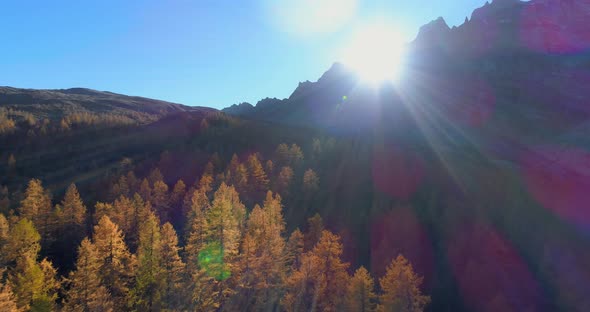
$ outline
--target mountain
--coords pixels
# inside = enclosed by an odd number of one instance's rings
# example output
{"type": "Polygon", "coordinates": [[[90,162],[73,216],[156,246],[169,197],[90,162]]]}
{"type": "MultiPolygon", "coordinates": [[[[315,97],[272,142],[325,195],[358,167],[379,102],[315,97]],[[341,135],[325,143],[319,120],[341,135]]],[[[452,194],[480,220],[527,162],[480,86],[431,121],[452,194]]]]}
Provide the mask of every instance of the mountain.
{"type": "Polygon", "coordinates": [[[131,96],[82,88],[77,88],[54,90],[21,89],[10,87],[0,87],[0,109],[9,110],[11,109],[30,113],[37,119],[45,118],[58,120],[72,113],[110,114],[129,118],[136,121],[144,122],[148,120],[152,121],[162,116],[172,113],[202,111],[214,111],[214,109],[202,107],[194,107],[141,97],[131,96]]]}
{"type": "MultiPolygon", "coordinates": [[[[543,102],[547,99],[561,98],[564,105],[576,105],[584,84],[575,77],[590,66],[590,32],[583,22],[590,17],[590,7],[582,2],[569,0],[535,0],[528,2],[516,0],[494,0],[473,12],[470,19],[458,27],[449,28],[443,18],[439,18],[421,28],[415,40],[408,45],[409,52],[402,81],[393,86],[396,94],[415,98],[438,87],[445,79],[458,76],[474,77],[486,84],[503,97],[507,97],[504,102],[523,102],[513,90],[524,85],[529,89],[538,89],[542,94],[525,92],[524,96],[531,96],[530,102],[543,102]],[[543,89],[544,79],[559,80],[560,86],[568,86],[569,92],[562,92],[559,88],[543,89]]],[[[358,83],[358,79],[341,64],[335,64],[316,82],[302,82],[288,99],[274,101],[277,105],[265,107],[261,105],[245,107],[241,110],[225,109],[227,113],[256,119],[293,124],[333,128],[340,124],[349,125],[341,120],[350,117],[344,112],[338,111],[337,107],[367,106],[365,95],[371,91],[358,83]],[[342,105],[344,95],[349,105],[342,105]],[[355,101],[355,95],[360,95],[361,101],[355,101]]],[[[360,108],[349,112],[356,114],[365,110],[360,108]]],[[[441,98],[433,95],[433,102],[441,98]]],[[[573,110],[586,110],[582,106],[573,110]]]]}
{"type": "MultiPolygon", "coordinates": [[[[478,9],[460,27],[449,27],[442,17],[424,26],[410,46],[401,81],[368,86],[343,64],[334,64],[316,81],[301,82],[287,99],[266,98],[255,104],[241,103],[219,111],[85,89],[45,90],[1,89],[0,102],[0,211],[19,210],[28,181],[38,177],[53,194],[56,205],[68,184],[76,183],[93,218],[100,203],[112,203],[120,195],[137,196],[173,223],[180,237],[185,229],[187,203],[192,203],[190,193],[169,212],[151,191],[158,181],[158,191],[171,195],[179,178],[190,191],[201,185],[211,198],[224,182],[236,188],[249,216],[256,216],[255,203],[268,207],[263,195],[268,190],[280,194],[287,235],[298,227],[307,234],[322,227],[316,223],[307,226],[306,220],[319,212],[326,228],[338,234],[344,247],[342,257],[353,268],[363,265],[376,277],[382,277],[390,260],[402,253],[425,280],[421,288],[433,298],[426,311],[589,311],[587,280],[590,276],[590,214],[588,209],[590,182],[590,66],[587,4],[571,0],[496,0],[478,9]]],[[[57,248],[47,255],[62,270],[71,268],[57,248]]],[[[129,225],[124,236],[132,238],[135,234],[129,225]]],[[[308,298],[318,298],[312,290],[308,298]]]]}

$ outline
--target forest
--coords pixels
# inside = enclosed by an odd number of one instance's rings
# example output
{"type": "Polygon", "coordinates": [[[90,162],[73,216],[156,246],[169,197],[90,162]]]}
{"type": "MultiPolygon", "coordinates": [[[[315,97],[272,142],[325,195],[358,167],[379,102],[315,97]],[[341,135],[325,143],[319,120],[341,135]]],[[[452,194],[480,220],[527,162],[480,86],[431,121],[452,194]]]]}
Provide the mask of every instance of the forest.
{"type": "Polygon", "coordinates": [[[423,311],[431,299],[422,289],[423,277],[402,254],[389,260],[383,276],[373,276],[364,266],[354,267],[343,259],[343,243],[340,236],[326,228],[319,213],[310,217],[303,229],[288,230],[283,211],[284,201],[294,197],[310,199],[322,185],[314,169],[301,167],[304,155],[299,145],[280,144],[272,156],[263,164],[259,153],[250,154],[243,163],[235,154],[224,169],[217,154],[212,155],[199,177],[189,183],[179,180],[172,185],[167,185],[159,168],[154,168],[141,180],[132,170],[110,179],[106,201],[85,202],[75,184],[70,184],[60,202],[56,201],[38,178],[30,180],[17,207],[0,213],[0,311],[343,311],[423,311]]]}

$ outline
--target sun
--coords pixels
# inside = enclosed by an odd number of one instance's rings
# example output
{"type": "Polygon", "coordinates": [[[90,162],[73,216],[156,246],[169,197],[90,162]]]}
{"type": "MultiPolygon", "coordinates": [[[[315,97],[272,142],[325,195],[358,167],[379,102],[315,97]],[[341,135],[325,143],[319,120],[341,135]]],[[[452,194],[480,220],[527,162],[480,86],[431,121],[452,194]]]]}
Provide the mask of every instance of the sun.
{"type": "Polygon", "coordinates": [[[350,68],[358,74],[363,82],[374,84],[379,84],[385,81],[396,81],[400,76],[403,65],[405,50],[405,44],[403,39],[399,32],[393,27],[386,23],[375,23],[362,26],[356,30],[350,38],[349,42],[343,50],[341,60],[344,65],[350,68]]]}

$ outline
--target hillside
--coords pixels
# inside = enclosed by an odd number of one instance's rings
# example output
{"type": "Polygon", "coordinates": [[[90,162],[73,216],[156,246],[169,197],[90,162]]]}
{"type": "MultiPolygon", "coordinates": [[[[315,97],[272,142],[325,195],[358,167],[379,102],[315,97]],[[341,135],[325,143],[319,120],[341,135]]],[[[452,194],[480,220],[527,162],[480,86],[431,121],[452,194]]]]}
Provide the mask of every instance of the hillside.
{"type": "Polygon", "coordinates": [[[45,118],[52,120],[59,120],[69,115],[76,114],[115,115],[142,123],[155,120],[159,117],[172,113],[202,111],[214,111],[214,109],[202,107],[194,107],[141,97],[124,95],[82,88],[77,88],[53,90],[22,89],[10,87],[0,87],[0,110],[5,111],[12,110],[31,114],[37,119],[41,120],[45,118]]]}
{"type": "MultiPolygon", "coordinates": [[[[164,290],[175,309],[278,311],[285,310],[333,310],[353,289],[346,284],[360,266],[367,268],[365,279],[374,278],[375,290],[392,260],[403,254],[423,281],[417,282],[421,291],[431,297],[426,311],[586,311],[590,309],[587,281],[590,277],[590,137],[590,32],[585,22],[590,19],[590,6],[574,0],[495,0],[474,11],[461,26],[450,28],[442,17],[424,26],[410,45],[401,80],[376,86],[365,83],[343,64],[335,63],[316,81],[301,82],[287,99],[264,98],[255,105],[244,102],[221,111],[85,89],[35,90],[0,87],[0,211],[14,224],[12,214],[24,214],[39,197],[47,213],[32,222],[44,235],[37,253],[50,259],[62,276],[74,269],[76,249],[85,235],[100,243],[96,233],[110,228],[121,244],[125,268],[117,271],[120,289],[111,297],[121,310],[157,305],[143,298],[160,300],[156,273],[150,277],[152,258],[162,245],[147,246],[167,230],[167,252],[173,258],[166,274],[180,274],[174,265],[187,266],[179,282],[164,290]],[[70,241],[63,213],[67,197],[62,194],[74,182],[87,209],[75,224],[77,231],[70,241]],[[129,279],[133,264],[137,256],[140,269],[129,279]]],[[[76,287],[67,285],[54,303],[63,305],[76,287]]]]}

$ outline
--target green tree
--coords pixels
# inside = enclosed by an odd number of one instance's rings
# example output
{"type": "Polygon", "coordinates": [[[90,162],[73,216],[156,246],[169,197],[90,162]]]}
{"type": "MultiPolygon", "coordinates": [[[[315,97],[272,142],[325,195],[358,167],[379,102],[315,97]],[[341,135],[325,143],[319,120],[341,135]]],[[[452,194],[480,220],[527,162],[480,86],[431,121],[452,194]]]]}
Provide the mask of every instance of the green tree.
{"type": "Polygon", "coordinates": [[[39,233],[35,228],[33,223],[29,220],[25,218],[22,218],[10,228],[8,238],[2,250],[2,257],[6,263],[13,264],[22,258],[27,258],[36,260],[41,249],[40,242],[39,244],[41,238],[39,233]]]}
{"type": "Polygon", "coordinates": [[[162,265],[162,250],[160,226],[159,221],[154,213],[149,213],[145,222],[140,225],[139,240],[139,245],[137,253],[138,262],[138,266],[135,278],[135,287],[131,292],[132,302],[132,306],[139,311],[159,311],[162,307],[162,297],[165,285],[164,276],[164,271],[162,265]]]}
{"type": "Polygon", "coordinates": [[[10,274],[9,278],[9,282],[17,300],[17,306],[21,309],[33,311],[53,311],[57,294],[59,288],[59,284],[56,279],[56,271],[50,262],[45,259],[38,264],[35,259],[28,257],[22,257],[17,260],[16,266],[10,274]]]}
{"type": "Polygon", "coordinates": [[[407,312],[418,312],[423,311],[426,306],[430,301],[430,297],[422,294],[420,288],[423,278],[417,275],[414,271],[412,266],[406,258],[399,254],[387,268],[384,276],[379,280],[382,292],[379,298],[380,303],[378,307],[378,311],[407,312]]]}
{"type": "MultiPolygon", "coordinates": [[[[246,211],[234,187],[229,186],[222,184],[216,192],[211,207],[206,213],[206,217],[207,225],[205,237],[207,244],[204,248],[212,255],[204,257],[208,259],[219,259],[219,261],[205,261],[210,263],[206,269],[207,273],[218,281],[218,301],[223,302],[226,297],[232,292],[230,287],[231,281],[226,281],[238,269],[236,266],[246,211]]],[[[198,262],[203,266],[202,256],[198,262]]],[[[204,253],[201,251],[200,256],[204,253]]]]}

